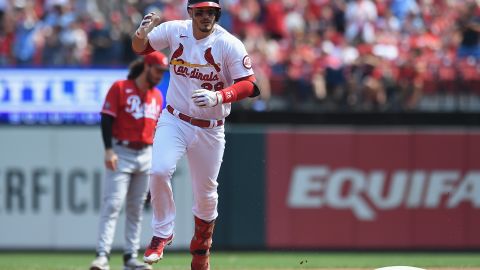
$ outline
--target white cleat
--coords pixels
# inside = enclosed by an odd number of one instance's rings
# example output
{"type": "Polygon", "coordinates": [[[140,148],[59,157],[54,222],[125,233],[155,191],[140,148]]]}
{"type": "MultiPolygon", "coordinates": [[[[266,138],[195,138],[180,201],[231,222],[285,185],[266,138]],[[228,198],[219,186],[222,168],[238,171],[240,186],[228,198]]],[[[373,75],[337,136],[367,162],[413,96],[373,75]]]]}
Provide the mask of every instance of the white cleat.
{"type": "Polygon", "coordinates": [[[90,268],[90,270],[110,270],[108,258],[105,256],[97,256],[92,262],[90,268]]]}
{"type": "Polygon", "coordinates": [[[144,258],[143,259],[146,264],[151,265],[154,263],[158,263],[159,261],[163,259],[163,251],[161,254],[155,253],[148,256],[144,256],[144,258]]]}

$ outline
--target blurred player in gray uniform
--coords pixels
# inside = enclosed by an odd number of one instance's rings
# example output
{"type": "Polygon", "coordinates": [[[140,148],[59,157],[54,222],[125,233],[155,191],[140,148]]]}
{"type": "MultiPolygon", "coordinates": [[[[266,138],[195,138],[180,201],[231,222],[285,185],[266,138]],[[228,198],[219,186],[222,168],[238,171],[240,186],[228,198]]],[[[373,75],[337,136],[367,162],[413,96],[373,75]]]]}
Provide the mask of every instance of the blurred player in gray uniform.
{"type": "Polygon", "coordinates": [[[175,207],[171,183],[171,178],[181,157],[186,154],[191,174],[194,203],[192,210],[195,222],[195,231],[189,247],[192,255],[191,270],[210,270],[209,257],[215,220],[218,216],[217,207],[218,203],[217,180],[223,156],[225,145],[224,123],[231,110],[231,103],[250,97],[255,97],[260,93],[255,83],[255,79],[250,58],[242,42],[217,24],[221,14],[220,0],[189,0],[187,6],[188,13],[191,19],[171,21],[160,23],[160,18],[154,13],[146,14],[132,40],[132,47],[139,55],[168,48],[170,52],[170,80],[166,99],[167,105],[159,120],[153,146],[153,151],[150,187],[153,212],[152,226],[154,235],[144,255],[144,261],[151,264],[162,260],[164,247],[173,240],[174,232],[175,207]]]}
{"type": "Polygon", "coordinates": [[[160,81],[168,67],[168,61],[165,55],[159,52],[154,52],[133,62],[130,67],[127,79],[114,82],[107,94],[101,113],[101,128],[105,151],[106,178],[104,183],[102,204],[97,245],[96,250],[97,256],[91,265],[90,270],[109,270],[109,258],[117,221],[124,202],[126,201],[125,211],[126,215],[124,257],[124,270],[137,270],[152,269],[150,265],[137,261],[137,253],[139,248],[141,224],[144,204],[148,190],[149,171],[151,167],[152,144],[156,123],[161,111],[163,100],[161,92],[155,87],[160,81]]]}

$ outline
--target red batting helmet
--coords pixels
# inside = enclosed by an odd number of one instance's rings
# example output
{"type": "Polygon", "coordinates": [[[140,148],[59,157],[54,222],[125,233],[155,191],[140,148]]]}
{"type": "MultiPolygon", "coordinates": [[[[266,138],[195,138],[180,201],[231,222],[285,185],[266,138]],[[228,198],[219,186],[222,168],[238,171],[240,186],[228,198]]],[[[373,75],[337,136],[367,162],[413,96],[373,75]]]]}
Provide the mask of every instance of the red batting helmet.
{"type": "Polygon", "coordinates": [[[191,8],[210,7],[221,8],[219,2],[219,0],[188,0],[187,8],[191,8]]]}
{"type": "Polygon", "coordinates": [[[168,70],[169,68],[168,58],[162,53],[158,51],[154,51],[146,55],[144,59],[145,63],[149,64],[150,65],[156,65],[160,67],[160,68],[164,70],[168,70]]]}
{"type": "Polygon", "coordinates": [[[215,16],[215,21],[218,22],[221,16],[221,8],[219,2],[219,0],[188,0],[187,7],[187,9],[191,8],[195,8],[210,7],[217,8],[217,12],[215,16]]]}

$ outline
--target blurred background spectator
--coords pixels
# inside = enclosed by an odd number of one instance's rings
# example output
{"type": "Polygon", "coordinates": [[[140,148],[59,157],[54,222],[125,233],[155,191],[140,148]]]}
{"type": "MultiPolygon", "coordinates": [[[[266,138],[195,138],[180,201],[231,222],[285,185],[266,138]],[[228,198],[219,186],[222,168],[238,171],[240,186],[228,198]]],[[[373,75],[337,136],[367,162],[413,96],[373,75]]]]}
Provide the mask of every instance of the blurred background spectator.
{"type": "MultiPolygon", "coordinates": [[[[480,1],[469,0],[222,0],[222,17],[219,23],[243,40],[252,57],[256,74],[263,92],[259,99],[246,101],[234,105],[247,110],[370,111],[480,111],[480,1]]],[[[186,0],[0,0],[0,65],[6,67],[125,67],[135,56],[130,47],[130,37],[145,13],[156,11],[165,21],[187,17],[186,0]]]]}

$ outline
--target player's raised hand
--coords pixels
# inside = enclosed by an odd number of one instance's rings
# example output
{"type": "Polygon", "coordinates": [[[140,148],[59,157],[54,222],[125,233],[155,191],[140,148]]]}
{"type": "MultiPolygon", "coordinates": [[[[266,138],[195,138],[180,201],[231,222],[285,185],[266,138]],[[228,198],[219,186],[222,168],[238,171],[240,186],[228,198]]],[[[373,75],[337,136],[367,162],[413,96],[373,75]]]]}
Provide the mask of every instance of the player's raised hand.
{"type": "Polygon", "coordinates": [[[198,90],[194,90],[191,97],[192,97],[194,104],[200,107],[214,107],[223,102],[223,99],[221,93],[212,91],[205,89],[196,89],[198,90]]]}
{"type": "Polygon", "coordinates": [[[110,170],[114,171],[117,169],[118,157],[116,153],[111,149],[107,149],[105,152],[105,164],[106,168],[110,169],[110,170]]]}
{"type": "Polygon", "coordinates": [[[161,18],[153,12],[151,12],[144,16],[144,17],[135,33],[136,36],[141,39],[145,39],[149,32],[151,32],[153,28],[159,24],[160,24],[161,20],[161,18]]]}

